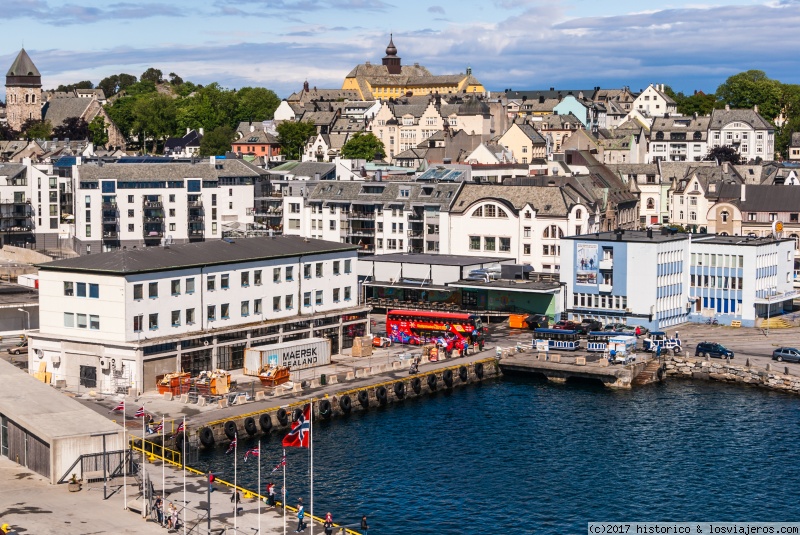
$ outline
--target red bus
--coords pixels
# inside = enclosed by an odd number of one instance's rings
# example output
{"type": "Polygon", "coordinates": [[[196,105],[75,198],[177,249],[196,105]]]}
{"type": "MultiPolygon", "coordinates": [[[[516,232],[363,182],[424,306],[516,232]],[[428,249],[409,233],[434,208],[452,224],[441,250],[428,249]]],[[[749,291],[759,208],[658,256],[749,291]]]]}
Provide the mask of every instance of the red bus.
{"type": "Polygon", "coordinates": [[[482,325],[480,317],[472,314],[425,311],[399,310],[391,310],[387,313],[386,327],[387,336],[395,343],[421,345],[433,343],[446,348],[448,352],[458,347],[457,343],[466,338],[471,342],[473,332],[482,330],[482,325]]]}

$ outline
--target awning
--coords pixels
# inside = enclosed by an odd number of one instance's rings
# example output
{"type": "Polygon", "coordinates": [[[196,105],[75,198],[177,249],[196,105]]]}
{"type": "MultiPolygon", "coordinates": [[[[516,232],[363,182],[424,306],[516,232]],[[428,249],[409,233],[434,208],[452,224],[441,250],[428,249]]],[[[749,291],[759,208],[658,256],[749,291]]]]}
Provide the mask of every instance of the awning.
{"type": "Polygon", "coordinates": [[[762,304],[764,305],[783,302],[795,299],[799,296],[798,291],[792,290],[779,294],[773,295],[768,298],[755,298],[754,301],[755,304],[762,304]]]}
{"type": "Polygon", "coordinates": [[[442,290],[453,291],[455,288],[448,286],[424,284],[419,284],[404,282],[373,281],[363,283],[363,286],[378,287],[386,287],[410,289],[431,290],[442,290]]]}

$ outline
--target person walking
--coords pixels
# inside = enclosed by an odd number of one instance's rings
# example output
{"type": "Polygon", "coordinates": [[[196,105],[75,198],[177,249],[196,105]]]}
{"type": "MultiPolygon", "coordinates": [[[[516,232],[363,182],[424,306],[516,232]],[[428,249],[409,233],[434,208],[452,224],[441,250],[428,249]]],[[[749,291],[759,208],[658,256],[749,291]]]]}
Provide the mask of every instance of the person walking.
{"type": "Polygon", "coordinates": [[[274,507],[276,503],[275,498],[275,487],[274,482],[270,481],[267,486],[268,500],[268,505],[272,507],[274,507]]]}
{"type": "Polygon", "coordinates": [[[234,514],[240,514],[243,509],[240,505],[240,499],[241,499],[239,491],[235,488],[231,497],[231,501],[234,505],[234,514]]]}
{"type": "Polygon", "coordinates": [[[325,517],[325,521],[323,525],[325,532],[326,535],[332,535],[333,531],[333,524],[332,515],[329,511],[325,517]]]}
{"type": "Polygon", "coordinates": [[[484,351],[485,337],[483,333],[484,332],[479,332],[478,335],[478,339],[479,351],[484,351]]]}
{"type": "Polygon", "coordinates": [[[178,529],[179,519],[179,512],[178,507],[171,504],[172,509],[171,510],[171,524],[172,528],[177,530],[178,529]]]}
{"type": "Polygon", "coordinates": [[[167,529],[171,529],[174,527],[172,521],[173,523],[173,511],[174,507],[172,503],[170,502],[167,508],[165,516],[166,524],[167,529]]]}
{"type": "Polygon", "coordinates": [[[302,498],[298,498],[297,511],[298,525],[295,533],[299,533],[304,531],[306,526],[304,521],[304,517],[305,513],[302,498]]]}
{"type": "Polygon", "coordinates": [[[637,325],[635,328],[635,336],[637,339],[639,338],[641,334],[641,330],[640,326],[637,325]]]}
{"type": "Polygon", "coordinates": [[[367,516],[363,514],[361,521],[360,526],[362,533],[362,535],[368,535],[368,530],[369,528],[367,522],[367,516]]]}
{"type": "Polygon", "coordinates": [[[154,509],[156,513],[158,524],[164,526],[164,520],[163,501],[161,496],[157,496],[154,505],[154,509]]]}

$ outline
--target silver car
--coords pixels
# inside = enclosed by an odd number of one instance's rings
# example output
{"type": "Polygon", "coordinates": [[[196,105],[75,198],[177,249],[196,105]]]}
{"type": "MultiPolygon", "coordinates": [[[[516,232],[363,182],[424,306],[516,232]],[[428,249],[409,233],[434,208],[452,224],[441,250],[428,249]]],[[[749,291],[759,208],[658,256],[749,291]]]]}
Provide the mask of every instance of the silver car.
{"type": "Polygon", "coordinates": [[[781,361],[800,362],[800,350],[795,348],[787,347],[783,347],[773,350],[772,359],[780,362],[781,361]]]}

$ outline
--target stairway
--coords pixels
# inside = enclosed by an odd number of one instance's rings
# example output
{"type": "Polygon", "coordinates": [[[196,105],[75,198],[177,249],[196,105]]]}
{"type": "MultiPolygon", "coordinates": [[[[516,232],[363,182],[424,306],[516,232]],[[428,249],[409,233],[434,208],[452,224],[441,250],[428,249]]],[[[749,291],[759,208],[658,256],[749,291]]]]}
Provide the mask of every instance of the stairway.
{"type": "Polygon", "coordinates": [[[663,375],[659,376],[660,362],[656,359],[652,359],[646,366],[643,371],[638,374],[632,381],[632,386],[638,386],[663,381],[663,375]]]}
{"type": "Polygon", "coordinates": [[[779,316],[780,317],[773,317],[762,321],[759,326],[762,329],[783,329],[793,327],[793,325],[786,320],[779,316]]]}

